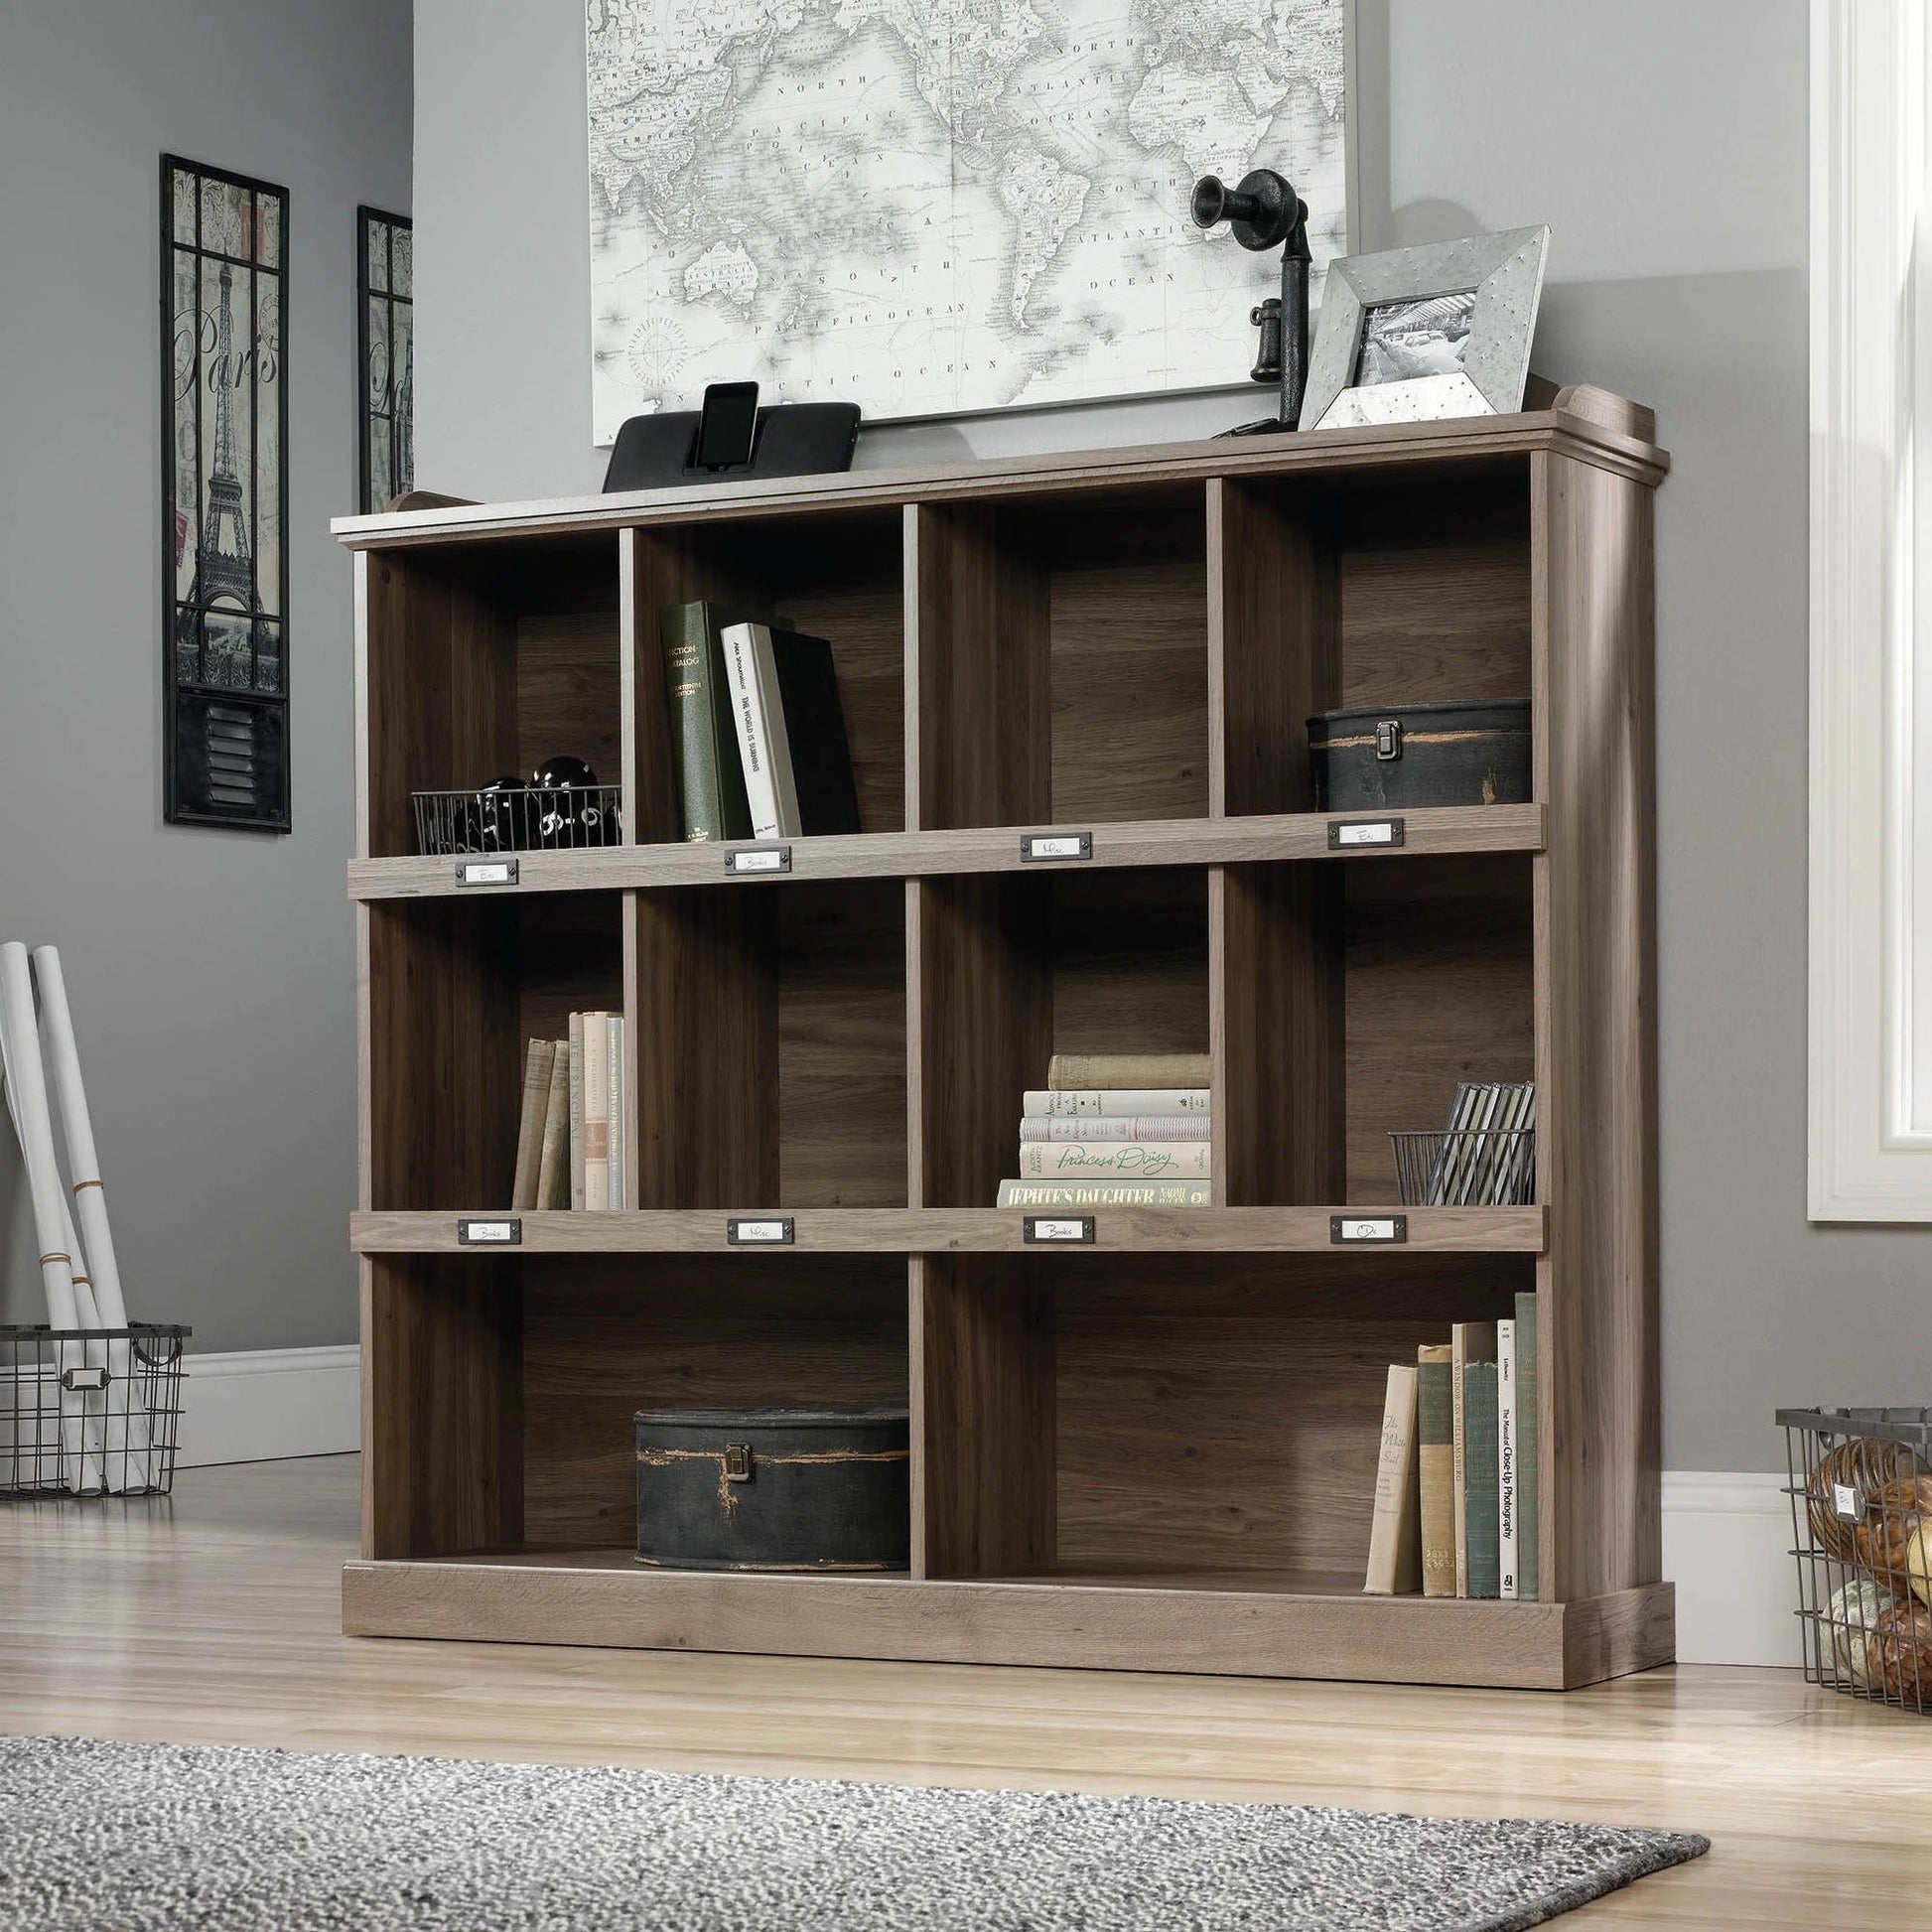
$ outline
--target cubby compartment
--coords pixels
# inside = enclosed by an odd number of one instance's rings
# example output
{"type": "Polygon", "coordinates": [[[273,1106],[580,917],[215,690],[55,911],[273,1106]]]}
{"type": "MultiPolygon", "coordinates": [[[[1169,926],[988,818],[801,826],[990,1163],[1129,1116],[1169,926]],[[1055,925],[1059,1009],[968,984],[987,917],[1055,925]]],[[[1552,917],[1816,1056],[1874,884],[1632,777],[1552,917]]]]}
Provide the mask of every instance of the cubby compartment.
{"type": "Polygon", "coordinates": [[[369,1482],[377,1556],[490,1556],[531,1562],[629,1565],[635,1545],[635,1410],[652,1407],[903,1407],[907,1400],[905,1260],[892,1256],[529,1256],[521,1258],[387,1256],[370,1262],[369,1316],[385,1347],[372,1387],[369,1482]],[[432,1514],[425,1477],[432,1470],[440,1503],[432,1514]]]}
{"type": "Polygon", "coordinates": [[[624,532],[625,570],[635,628],[635,748],[638,844],[677,842],[684,834],[672,765],[659,613],[665,606],[710,599],[731,615],[786,623],[831,645],[864,833],[896,832],[905,828],[904,668],[904,597],[900,511],[869,509],[674,527],[648,526],[624,532]]]}
{"type": "Polygon", "coordinates": [[[1204,500],[1199,483],[1036,499],[920,504],[911,509],[908,595],[916,609],[920,733],[917,766],[918,821],[922,829],[1201,817],[1208,811],[1208,605],[1204,500]]]}
{"type": "Polygon", "coordinates": [[[571,1011],[624,1011],[621,895],[586,893],[382,901],[365,908],[369,1008],[367,1149],[369,1205],[378,1210],[488,1211],[510,1205],[526,1040],[566,1037],[571,1011]]]}
{"type": "Polygon", "coordinates": [[[636,895],[638,1203],[641,1208],[885,1207],[907,1205],[906,957],[904,888],[899,882],[863,880],[751,888],[709,887],[653,891],[636,895]]]}
{"type": "Polygon", "coordinates": [[[1219,805],[1228,815],[1312,810],[1307,744],[1307,718],[1337,707],[1530,699],[1532,596],[1529,462],[1525,456],[1460,465],[1454,475],[1368,472],[1345,478],[1294,476],[1216,480],[1208,484],[1211,538],[1222,590],[1218,603],[1224,694],[1219,805]]]}
{"type": "Polygon", "coordinates": [[[1390,1132],[1443,1130],[1458,1082],[1535,1079],[1536,987],[1532,862],[1526,853],[1233,866],[1223,873],[1220,896],[1227,1014],[1225,1094],[1217,1094],[1218,1150],[1228,1205],[1341,1202],[1388,1205],[1398,1199],[1390,1132]]]}
{"type": "Polygon", "coordinates": [[[924,1512],[914,1558],[926,1576],[1360,1595],[1367,1547],[1388,1363],[1415,1360],[1417,1345],[1447,1340],[1450,1322],[1509,1316],[1515,1293],[1535,1287],[1533,1256],[1435,1256],[1424,1274],[1406,1256],[1315,1253],[1290,1256],[925,1256],[915,1262],[914,1340],[924,1390],[914,1461],[924,1512]]]}
{"type": "Polygon", "coordinates": [[[993,1206],[1000,1181],[1016,1173],[1024,1093],[1044,1086],[1054,1052],[1208,1052],[1208,878],[1200,868],[956,876],[918,882],[910,889],[918,927],[916,1051],[919,1086],[914,1164],[921,1206],[993,1206]]]}
{"type": "Polygon", "coordinates": [[[588,761],[603,786],[621,785],[621,663],[619,610],[619,540],[607,533],[370,551],[366,560],[366,821],[360,848],[366,857],[414,855],[419,851],[412,793],[476,790],[504,775],[529,780],[542,762],[560,755],[588,761]]]}

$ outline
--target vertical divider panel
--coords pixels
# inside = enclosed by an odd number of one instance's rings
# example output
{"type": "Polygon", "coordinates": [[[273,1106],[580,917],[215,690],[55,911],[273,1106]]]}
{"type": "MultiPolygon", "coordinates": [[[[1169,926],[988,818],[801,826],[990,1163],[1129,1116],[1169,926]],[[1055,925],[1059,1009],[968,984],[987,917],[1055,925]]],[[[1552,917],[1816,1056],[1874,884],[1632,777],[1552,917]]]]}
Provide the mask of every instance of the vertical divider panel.
{"type": "Polygon", "coordinates": [[[912,1511],[912,1576],[919,1580],[1035,1574],[1051,1570],[1056,1544],[1055,1329],[1050,1299],[1032,1278],[1032,1262],[1022,1257],[920,1255],[910,1258],[909,1305],[912,1511]]]}
{"type": "MultiPolygon", "coordinates": [[[[1209,988],[1214,1198],[1219,1205],[1341,1201],[1345,1190],[1343,897],[1340,868],[1324,861],[1209,869],[1209,988]]],[[[1335,703],[1339,685],[1339,616],[1335,558],[1310,497],[1281,483],[1208,480],[1209,813],[1215,817],[1307,811],[1311,805],[1305,720],[1335,703]]]]}
{"type": "Polygon", "coordinates": [[[717,887],[639,892],[628,896],[625,959],[635,963],[635,1006],[627,1008],[634,1042],[637,1203],[650,1208],[759,1207],[779,1205],[777,892],[717,887]]]}
{"type": "Polygon", "coordinates": [[[520,1263],[510,1259],[416,1255],[367,1257],[360,1263],[362,1556],[372,1560],[434,1557],[510,1546],[522,1539],[522,1423],[520,1263]]]}

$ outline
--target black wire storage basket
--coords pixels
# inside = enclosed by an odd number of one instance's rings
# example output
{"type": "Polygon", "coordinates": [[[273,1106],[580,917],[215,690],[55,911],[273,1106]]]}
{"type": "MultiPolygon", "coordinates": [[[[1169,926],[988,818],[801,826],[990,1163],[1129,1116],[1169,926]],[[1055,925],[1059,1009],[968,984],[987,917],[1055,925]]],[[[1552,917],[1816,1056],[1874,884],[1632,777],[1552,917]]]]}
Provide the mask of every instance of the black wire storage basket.
{"type": "Polygon", "coordinates": [[[1389,1133],[1400,1200],[1405,1205],[1513,1205],[1533,1203],[1536,1189],[1536,1133],[1532,1129],[1485,1129],[1389,1133]]]}
{"type": "Polygon", "coordinates": [[[545,786],[521,785],[411,793],[419,855],[428,856],[586,849],[619,844],[621,840],[621,787],[617,785],[545,786]]]}
{"type": "Polygon", "coordinates": [[[122,1328],[74,1329],[0,1324],[0,1498],[167,1494],[171,1490],[179,1439],[184,1343],[192,1329],[184,1324],[133,1323],[122,1328]]]}
{"type": "Polygon", "coordinates": [[[1932,1708],[1932,1408],[1823,1408],[1776,1412],[1786,1434],[1806,1679],[1845,1694],[1922,1714],[1932,1708]]]}

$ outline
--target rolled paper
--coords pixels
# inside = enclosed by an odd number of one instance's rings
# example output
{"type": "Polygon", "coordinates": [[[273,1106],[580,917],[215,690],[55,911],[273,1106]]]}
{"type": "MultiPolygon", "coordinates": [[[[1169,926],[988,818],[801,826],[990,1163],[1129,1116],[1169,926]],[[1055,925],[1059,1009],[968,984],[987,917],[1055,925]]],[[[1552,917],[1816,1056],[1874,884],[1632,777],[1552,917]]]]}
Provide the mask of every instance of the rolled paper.
{"type": "Polygon", "coordinates": [[[110,1231],[105,1197],[60,956],[54,945],[36,947],[31,959],[41,1001],[41,1021],[66,1142],[77,1220],[91,1266],[89,1272],[102,1326],[125,1327],[128,1318],[110,1231]]]}
{"type": "Polygon", "coordinates": [[[78,1313],[72,1285],[70,1256],[65,1247],[66,1221],[39,1041],[27,948],[18,942],[0,943],[0,1037],[4,1038],[5,1066],[27,1172],[51,1326],[60,1329],[78,1326],[78,1313]]]}

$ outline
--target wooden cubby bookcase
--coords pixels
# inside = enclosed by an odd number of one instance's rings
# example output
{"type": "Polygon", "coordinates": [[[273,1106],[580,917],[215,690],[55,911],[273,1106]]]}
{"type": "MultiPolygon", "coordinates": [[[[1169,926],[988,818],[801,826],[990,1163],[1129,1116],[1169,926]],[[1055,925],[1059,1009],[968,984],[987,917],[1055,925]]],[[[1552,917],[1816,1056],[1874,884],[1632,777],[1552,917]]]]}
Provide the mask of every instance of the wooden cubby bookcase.
{"type": "Polygon", "coordinates": [[[339,523],[357,575],[360,1145],[364,1547],[345,1573],[345,1627],[356,1633],[1566,1688],[1670,1659],[1674,1600],[1659,1572],[1652,875],[1652,502],[1667,465],[1647,410],[1581,388],[1514,416],[507,506],[444,506],[339,523]],[[913,1424],[911,1571],[893,1577],[693,1575],[634,1564],[632,1410],[682,1404],[908,1403],[913,1424]],[[1362,1595],[1386,1363],[1540,1291],[1542,1599],[1500,1603],[1362,1595]],[[793,841],[786,877],[728,878],[725,848],[678,842],[656,625],[661,604],[704,595],[784,616],[832,640],[859,781],[861,834],[793,841]],[[1050,1051],[1205,1049],[1215,1085],[1213,1207],[1096,1214],[1091,1247],[1040,1249],[992,1200],[1050,1051]],[[1310,797],[1304,719],[1337,703],[1531,698],[1535,802],[1407,812],[1400,850],[1336,853],[1310,797]],[[465,1247],[458,1224],[509,1200],[523,1038],[598,1005],[628,1016],[627,1212],[523,1214],[514,1250],[465,1247]],[[1440,1125],[1458,1078],[1538,1080],[1540,1200],[1523,1208],[1409,1208],[1403,1246],[1336,1246],[1334,1211],[1394,1205],[1388,1130],[1440,1125]],[[622,778],[624,844],[522,855],[515,885],[462,887],[451,859],[414,857],[410,790],[478,784],[567,751],[622,778]],[[734,1247],[728,1217],[760,1209],[791,1217],[792,1246],[734,1247]],[[1025,863],[1024,832],[1087,831],[1088,859],[1025,863]]]}

